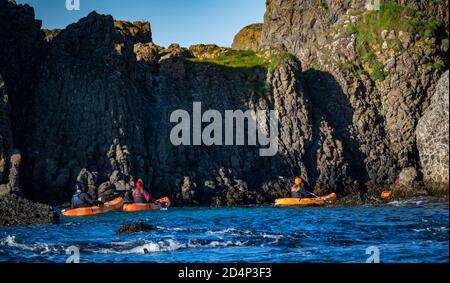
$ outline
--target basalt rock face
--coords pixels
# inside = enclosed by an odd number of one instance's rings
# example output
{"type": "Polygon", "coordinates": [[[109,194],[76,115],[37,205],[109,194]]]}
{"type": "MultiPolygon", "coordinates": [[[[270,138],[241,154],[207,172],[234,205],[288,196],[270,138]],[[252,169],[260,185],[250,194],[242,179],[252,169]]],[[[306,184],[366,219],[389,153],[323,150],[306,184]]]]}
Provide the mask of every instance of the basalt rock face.
{"type": "Polygon", "coordinates": [[[32,90],[32,83],[35,72],[44,51],[45,44],[43,39],[45,34],[41,31],[41,21],[34,19],[34,9],[27,5],[17,5],[12,1],[0,0],[0,72],[7,87],[11,109],[11,118],[13,134],[17,143],[21,143],[24,130],[23,126],[25,122],[24,109],[29,101],[32,90]]]}
{"type": "Polygon", "coordinates": [[[435,93],[432,98],[430,106],[426,109],[425,113],[419,121],[416,131],[417,145],[419,150],[421,167],[424,177],[424,181],[434,187],[448,187],[449,181],[449,123],[449,72],[447,71],[439,81],[435,93]]]}
{"type": "Polygon", "coordinates": [[[320,5],[315,1],[280,1],[274,0],[268,1],[263,29],[261,43],[281,47],[295,55],[302,63],[304,71],[303,78],[306,95],[310,97],[315,111],[320,110],[325,120],[335,132],[336,138],[342,145],[340,152],[351,167],[352,178],[360,183],[382,184],[391,182],[405,168],[420,168],[418,148],[416,144],[416,126],[430,102],[440,76],[448,67],[448,12],[442,7],[447,7],[449,2],[437,4],[426,1],[398,1],[403,5],[419,9],[424,14],[432,14],[426,20],[439,26],[433,33],[403,30],[382,30],[370,35],[380,39],[363,50],[362,36],[367,35],[367,30],[358,30],[360,22],[368,19],[369,12],[365,11],[361,1],[319,1],[320,5]]]}
{"type": "Polygon", "coordinates": [[[0,226],[19,225],[32,225],[58,222],[58,217],[54,209],[47,205],[39,204],[23,198],[22,181],[19,177],[22,172],[22,155],[23,137],[25,133],[26,105],[28,105],[32,91],[32,84],[36,68],[44,51],[44,34],[40,31],[41,22],[34,19],[34,10],[27,5],[16,5],[14,1],[0,0],[0,7],[0,144],[0,226]]]}
{"type": "MultiPolygon", "coordinates": [[[[351,181],[349,167],[340,151],[341,142],[335,140],[335,133],[320,112],[314,113],[310,99],[304,92],[300,79],[301,65],[296,59],[274,49],[264,50],[259,56],[278,58],[276,65],[269,69],[261,67],[230,67],[190,60],[193,56],[203,57],[199,48],[184,49],[175,44],[166,49],[147,42],[137,42],[116,28],[112,17],[92,14],[60,32],[51,42],[48,53],[39,70],[29,118],[25,169],[29,186],[28,195],[36,199],[43,195],[45,201],[56,202],[69,198],[74,180],[86,183],[92,196],[101,197],[114,192],[127,190],[136,178],[142,178],[157,196],[169,194],[175,197],[175,203],[186,205],[237,205],[251,203],[273,202],[274,198],[287,195],[289,189],[288,182],[279,178],[300,175],[312,185],[320,186],[324,191],[343,191],[351,181]],[[174,146],[169,137],[174,124],[169,117],[175,110],[185,110],[192,114],[193,102],[201,102],[203,111],[214,109],[224,114],[225,110],[279,110],[279,152],[274,157],[262,157],[258,146],[174,146]]],[[[267,118],[257,122],[261,131],[268,131],[267,118]]]]}
{"type": "MultiPolygon", "coordinates": [[[[213,205],[235,205],[255,203],[270,203],[277,197],[287,196],[289,191],[289,181],[279,177],[301,175],[312,187],[319,186],[325,191],[337,190],[341,193],[351,185],[349,167],[340,151],[342,143],[335,140],[335,133],[318,110],[315,114],[310,98],[305,94],[300,80],[301,65],[295,58],[281,54],[278,49],[265,49],[258,55],[267,58],[278,58],[278,64],[273,68],[238,68],[218,66],[214,64],[194,62],[177,57],[159,60],[158,72],[144,77],[153,77],[153,84],[147,83],[142,85],[154,87],[144,90],[150,94],[148,116],[149,149],[152,167],[152,186],[158,188],[167,188],[185,205],[210,205],[213,199],[213,205]],[[258,147],[190,146],[175,147],[169,143],[168,137],[174,124],[170,122],[170,114],[179,109],[192,112],[192,104],[196,101],[201,101],[203,110],[214,109],[222,113],[226,110],[266,110],[277,109],[279,117],[279,144],[278,153],[272,157],[264,157],[260,156],[258,147]]],[[[140,67],[151,69],[144,61],[140,67]]],[[[137,72],[144,75],[146,73],[142,70],[137,72]]],[[[149,63],[156,60],[147,59],[149,63]]],[[[199,48],[189,48],[194,51],[199,48]]],[[[202,58],[200,53],[195,55],[202,58]]]]}
{"type": "MultiPolygon", "coordinates": [[[[28,198],[54,204],[66,202],[73,193],[72,186],[75,181],[84,182],[92,196],[103,198],[127,191],[137,178],[141,178],[155,197],[170,195],[175,205],[232,205],[273,203],[275,198],[289,196],[290,178],[301,176],[317,195],[333,191],[343,194],[360,192],[372,184],[383,185],[392,181],[396,175],[407,176],[403,185],[410,186],[427,170],[435,151],[423,141],[432,135],[433,129],[427,123],[424,139],[417,132],[417,125],[424,113],[443,113],[438,106],[444,100],[432,98],[442,74],[448,66],[448,56],[440,46],[446,45],[442,37],[430,38],[404,31],[388,30],[379,32],[380,41],[363,54],[359,50],[358,35],[352,28],[366,16],[359,1],[274,1],[268,3],[261,41],[253,47],[241,46],[236,49],[253,49],[257,52],[241,52],[212,45],[196,45],[186,49],[174,43],[166,49],[152,43],[149,23],[115,21],[112,17],[93,13],[60,31],[42,33],[39,29],[40,23],[30,19],[30,8],[1,1],[3,15],[22,9],[28,28],[27,37],[36,37],[29,41],[16,34],[15,29],[0,29],[3,38],[12,39],[0,51],[0,61],[14,67],[8,79],[2,72],[8,72],[7,68],[0,67],[9,95],[18,98],[12,103],[2,100],[0,109],[7,119],[1,120],[0,177],[3,192],[10,194],[12,188],[18,186],[28,198]],[[186,110],[193,120],[193,102],[201,102],[202,113],[207,110],[217,110],[224,118],[226,110],[278,110],[278,150],[275,156],[260,156],[260,146],[186,145],[175,146],[169,138],[176,123],[170,121],[171,114],[178,110],[186,110]],[[220,61],[228,56],[238,60],[246,55],[259,64],[234,66],[220,61]],[[22,113],[24,123],[11,126],[9,107],[13,113],[22,113]],[[28,53],[13,53],[24,46],[31,49],[28,53]],[[14,137],[19,137],[20,144],[13,144],[14,137]],[[35,62],[34,68],[26,62],[35,62]]],[[[428,7],[439,15],[439,6],[428,6],[422,1],[408,1],[408,5],[421,9],[428,7]]],[[[264,133],[268,131],[268,116],[258,117],[258,129],[264,133]]],[[[12,21],[10,17],[0,17],[2,26],[12,21]]],[[[437,121],[432,114],[425,114],[424,121],[437,121]]],[[[4,98],[5,88],[0,87],[4,98]]]]}
{"type": "Polygon", "coordinates": [[[9,98],[7,93],[5,84],[0,75],[0,152],[0,197],[19,191],[19,184],[18,180],[19,174],[20,156],[20,152],[14,149],[10,117],[11,111],[9,103],[9,98]]]}
{"type": "Polygon", "coordinates": [[[61,200],[71,195],[70,185],[77,179],[87,183],[92,193],[99,184],[99,180],[107,180],[116,169],[122,173],[122,181],[129,180],[131,164],[135,174],[141,176],[148,175],[148,160],[146,154],[143,119],[143,96],[137,92],[135,81],[136,73],[132,39],[115,28],[113,17],[94,13],[61,31],[59,35],[52,41],[47,55],[42,64],[36,77],[36,86],[28,121],[29,132],[26,142],[27,161],[25,166],[27,177],[33,190],[28,192],[34,198],[41,196],[54,197],[47,202],[61,200]],[[85,173],[80,174],[83,168],[85,173]]]}

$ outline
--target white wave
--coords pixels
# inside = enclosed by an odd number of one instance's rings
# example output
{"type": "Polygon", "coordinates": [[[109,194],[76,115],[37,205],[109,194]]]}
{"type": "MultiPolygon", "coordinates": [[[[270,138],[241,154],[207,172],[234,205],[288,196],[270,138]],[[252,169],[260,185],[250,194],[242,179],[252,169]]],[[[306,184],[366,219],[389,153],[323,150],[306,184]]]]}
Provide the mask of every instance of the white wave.
{"type": "Polygon", "coordinates": [[[163,241],[160,241],[156,243],[154,242],[147,243],[141,246],[136,247],[131,249],[129,253],[136,254],[144,254],[151,253],[164,252],[168,252],[175,251],[181,249],[186,248],[186,245],[178,242],[174,240],[167,240],[163,241]]]}
{"type": "Polygon", "coordinates": [[[243,231],[232,228],[227,229],[215,231],[209,230],[205,232],[205,234],[212,235],[223,235],[223,234],[236,236],[240,236],[244,235],[252,237],[260,237],[264,238],[271,239],[279,240],[285,236],[278,234],[272,234],[264,232],[253,232],[249,230],[245,230],[243,231]]]}
{"type": "Polygon", "coordinates": [[[263,238],[273,239],[275,240],[279,240],[283,238],[285,236],[277,234],[271,234],[263,233],[261,234],[263,238]]]}
{"type": "Polygon", "coordinates": [[[240,241],[234,241],[236,242],[231,241],[221,242],[217,241],[213,241],[208,244],[207,244],[203,247],[214,247],[212,248],[221,247],[238,246],[243,246],[246,244],[240,241]]]}
{"type": "Polygon", "coordinates": [[[172,239],[165,240],[156,242],[151,241],[128,249],[112,248],[104,248],[97,251],[92,251],[97,253],[106,254],[144,254],[164,252],[171,252],[176,251],[181,249],[194,248],[213,248],[233,246],[242,246],[246,243],[239,241],[227,241],[223,242],[217,241],[205,242],[194,240],[190,240],[186,243],[182,243],[172,239]]]}
{"type": "Polygon", "coordinates": [[[226,228],[228,229],[213,231],[214,230],[209,230],[205,232],[205,234],[212,235],[222,234],[237,235],[248,235],[252,233],[252,232],[248,230],[242,231],[232,228],[226,228]]]}
{"type": "Polygon", "coordinates": [[[0,240],[0,246],[6,246],[16,248],[25,251],[35,252],[37,253],[44,254],[52,252],[59,252],[61,249],[49,245],[45,243],[40,243],[38,242],[30,244],[25,244],[17,242],[15,236],[12,236],[8,235],[7,237],[0,240]]]}
{"type": "Polygon", "coordinates": [[[431,232],[442,232],[447,231],[450,229],[447,227],[426,227],[428,228],[417,229],[413,229],[414,232],[426,232],[424,231],[431,232]]]}

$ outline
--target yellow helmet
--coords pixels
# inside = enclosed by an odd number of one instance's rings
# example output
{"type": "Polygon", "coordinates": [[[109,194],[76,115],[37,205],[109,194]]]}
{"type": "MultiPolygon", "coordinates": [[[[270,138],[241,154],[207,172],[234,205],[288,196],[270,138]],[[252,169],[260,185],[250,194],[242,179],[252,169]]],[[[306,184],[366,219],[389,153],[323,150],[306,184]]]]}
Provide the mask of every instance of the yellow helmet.
{"type": "Polygon", "coordinates": [[[298,185],[302,184],[303,180],[300,178],[295,178],[294,182],[296,182],[294,183],[298,185]]]}

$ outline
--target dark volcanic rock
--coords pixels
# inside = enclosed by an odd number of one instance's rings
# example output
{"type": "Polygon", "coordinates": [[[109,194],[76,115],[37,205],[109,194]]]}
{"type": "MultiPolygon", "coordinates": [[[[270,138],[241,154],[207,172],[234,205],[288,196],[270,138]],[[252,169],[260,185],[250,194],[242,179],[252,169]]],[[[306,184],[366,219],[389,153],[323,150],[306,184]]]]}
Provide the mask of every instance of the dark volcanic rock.
{"type": "Polygon", "coordinates": [[[9,102],[12,108],[12,122],[13,126],[12,130],[17,142],[23,142],[22,136],[25,132],[23,128],[24,120],[24,108],[29,103],[33,79],[38,65],[43,56],[45,47],[44,34],[41,30],[41,21],[36,20],[33,8],[27,5],[16,5],[13,1],[0,0],[0,72],[8,90],[9,102]]]}
{"type": "Polygon", "coordinates": [[[69,26],[55,38],[36,78],[36,89],[34,93],[29,120],[30,133],[26,143],[28,156],[27,171],[30,182],[30,186],[37,189],[31,192],[34,197],[47,196],[50,191],[53,198],[47,201],[66,199],[72,193],[71,187],[77,178],[87,184],[92,194],[96,195],[96,187],[108,179],[115,170],[120,171],[124,177],[130,176],[130,165],[133,164],[134,175],[141,176],[148,175],[148,164],[143,133],[144,126],[141,119],[143,108],[143,96],[138,93],[134,81],[136,76],[135,71],[136,63],[131,40],[116,29],[112,17],[97,14],[93,12],[87,17],[69,26]]]}
{"type": "MultiPolygon", "coordinates": [[[[5,119],[0,121],[0,194],[7,195],[21,187],[25,196],[50,203],[62,203],[70,198],[74,181],[84,182],[93,196],[105,199],[128,190],[139,177],[155,197],[171,195],[176,205],[212,205],[225,206],[271,203],[275,198],[289,196],[290,179],[300,175],[317,194],[335,191],[341,194],[364,192],[370,187],[389,185],[400,172],[412,183],[420,180],[420,169],[425,171],[435,151],[426,149],[415,129],[424,113],[432,112],[429,107],[439,79],[448,65],[448,54],[443,52],[448,26],[439,26],[439,35],[432,39],[407,31],[379,31],[380,42],[370,47],[370,56],[357,52],[357,37],[350,27],[364,16],[363,1],[287,1],[269,0],[260,42],[251,28],[244,29],[241,40],[237,37],[235,47],[241,49],[259,49],[251,61],[263,61],[263,64],[235,67],[220,60],[227,56],[239,56],[243,53],[212,45],[195,45],[187,49],[175,44],[165,48],[152,44],[150,23],[115,21],[112,17],[93,13],[58,32],[42,31],[31,7],[0,1],[0,72],[6,84],[0,88],[2,99],[0,110],[5,119]],[[169,117],[176,109],[192,113],[193,102],[202,102],[202,110],[217,110],[223,115],[226,110],[278,110],[279,151],[274,157],[260,157],[259,146],[174,146],[170,141],[170,132],[175,125],[169,117]],[[365,57],[379,64],[375,67],[365,57]],[[402,48],[396,50],[393,43],[402,48]]],[[[401,2],[432,14],[445,23],[441,3],[417,0],[401,2]]],[[[263,131],[267,130],[267,118],[257,125],[263,131]]]]}
{"type": "Polygon", "coordinates": [[[11,129],[10,112],[9,98],[7,94],[6,87],[0,74],[0,197],[11,193],[14,188],[18,189],[18,177],[19,173],[18,169],[20,161],[20,155],[13,147],[13,142],[11,129]]]}
{"type": "Polygon", "coordinates": [[[157,229],[157,227],[155,226],[146,224],[142,222],[137,222],[129,224],[124,224],[121,228],[116,231],[116,234],[122,235],[127,234],[131,234],[135,233],[148,231],[157,229]]]}
{"type": "Polygon", "coordinates": [[[0,226],[33,225],[57,223],[59,222],[59,218],[57,213],[54,208],[47,205],[33,202],[15,195],[6,196],[0,197],[0,226]]]}

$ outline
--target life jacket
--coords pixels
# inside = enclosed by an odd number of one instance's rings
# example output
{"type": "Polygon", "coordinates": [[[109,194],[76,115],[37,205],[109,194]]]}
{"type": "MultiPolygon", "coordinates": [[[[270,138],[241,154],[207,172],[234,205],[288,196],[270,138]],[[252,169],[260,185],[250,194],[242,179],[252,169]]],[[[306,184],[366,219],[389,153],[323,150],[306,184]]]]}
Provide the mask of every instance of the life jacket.
{"type": "Polygon", "coordinates": [[[83,201],[80,197],[81,193],[82,194],[84,193],[82,192],[78,193],[75,193],[72,198],[72,202],[73,208],[81,208],[86,207],[89,205],[83,201]]]}
{"type": "Polygon", "coordinates": [[[133,190],[132,195],[134,203],[147,203],[146,195],[147,193],[143,190],[140,191],[142,192],[138,192],[135,190],[137,189],[133,190]]]}
{"type": "Polygon", "coordinates": [[[292,185],[291,192],[297,193],[300,192],[301,188],[300,189],[300,185],[294,185],[293,187],[292,185]]]}

